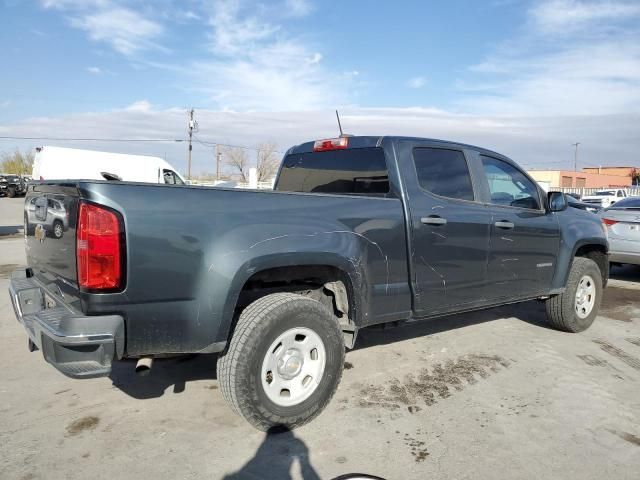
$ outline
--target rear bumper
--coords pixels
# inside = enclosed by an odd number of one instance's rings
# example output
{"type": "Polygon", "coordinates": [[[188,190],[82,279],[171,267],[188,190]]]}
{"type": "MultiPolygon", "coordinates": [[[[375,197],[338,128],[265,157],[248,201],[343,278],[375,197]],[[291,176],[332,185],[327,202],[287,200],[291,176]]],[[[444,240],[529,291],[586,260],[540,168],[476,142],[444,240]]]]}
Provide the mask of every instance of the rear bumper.
{"type": "Polygon", "coordinates": [[[42,352],[45,360],[65,375],[74,378],[90,378],[110,375],[113,358],[121,358],[124,350],[124,320],[120,315],[86,316],[73,309],[35,279],[27,276],[25,269],[13,272],[9,287],[10,296],[17,319],[24,327],[30,339],[42,352]]]}

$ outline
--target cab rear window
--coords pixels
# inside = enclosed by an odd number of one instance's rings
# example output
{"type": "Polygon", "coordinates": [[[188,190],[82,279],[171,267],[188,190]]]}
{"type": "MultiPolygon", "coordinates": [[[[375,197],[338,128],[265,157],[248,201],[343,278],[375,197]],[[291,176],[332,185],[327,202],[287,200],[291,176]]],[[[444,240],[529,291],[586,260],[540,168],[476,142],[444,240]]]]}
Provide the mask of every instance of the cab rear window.
{"type": "Polygon", "coordinates": [[[362,148],[291,154],[285,157],[275,189],[281,191],[340,194],[374,196],[385,196],[389,191],[389,184],[388,171],[384,153],[381,148],[362,148]]]}

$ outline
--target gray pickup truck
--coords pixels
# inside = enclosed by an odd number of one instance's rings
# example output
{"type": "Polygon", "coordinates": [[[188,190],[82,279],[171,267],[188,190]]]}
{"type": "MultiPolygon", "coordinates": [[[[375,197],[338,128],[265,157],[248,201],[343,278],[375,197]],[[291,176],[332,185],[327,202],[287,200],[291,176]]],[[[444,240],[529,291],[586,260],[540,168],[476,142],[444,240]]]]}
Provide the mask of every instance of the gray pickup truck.
{"type": "Polygon", "coordinates": [[[353,348],[359,329],[388,322],[419,320],[533,299],[546,300],[549,322],[556,328],[570,332],[581,332],[594,322],[608,277],[607,237],[598,215],[568,207],[562,193],[546,193],[511,160],[495,152],[463,144],[419,138],[347,136],[301,144],[285,153],[273,191],[251,191],[189,186],[77,180],[30,183],[26,199],[25,234],[28,267],[13,274],[9,289],[17,317],[27,331],[31,350],[41,349],[46,361],[71,378],[110,375],[113,360],[137,357],[139,370],[150,368],[154,356],[218,352],[217,375],[222,392],[232,409],[261,430],[280,425],[293,428],[311,420],[328,404],[341,378],[346,348],[353,348]],[[65,234],[58,237],[45,228],[50,214],[45,199],[60,202],[68,218],[65,234]]]}

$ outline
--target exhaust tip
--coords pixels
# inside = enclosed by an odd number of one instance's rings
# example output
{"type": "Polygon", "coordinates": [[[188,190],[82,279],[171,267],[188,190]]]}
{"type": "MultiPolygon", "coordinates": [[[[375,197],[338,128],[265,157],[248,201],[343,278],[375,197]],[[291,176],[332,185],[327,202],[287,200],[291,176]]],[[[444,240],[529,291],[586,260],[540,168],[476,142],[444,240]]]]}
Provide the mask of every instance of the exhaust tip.
{"type": "Polygon", "coordinates": [[[135,368],[135,373],[139,376],[147,376],[150,372],[153,365],[153,357],[141,357],[138,361],[135,368]]]}

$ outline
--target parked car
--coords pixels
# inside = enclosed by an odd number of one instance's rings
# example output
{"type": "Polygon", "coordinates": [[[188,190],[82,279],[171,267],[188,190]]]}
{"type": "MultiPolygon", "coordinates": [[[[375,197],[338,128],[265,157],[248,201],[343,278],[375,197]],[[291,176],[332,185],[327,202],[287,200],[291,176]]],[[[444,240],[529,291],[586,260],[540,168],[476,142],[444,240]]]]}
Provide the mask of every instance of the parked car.
{"type": "Polygon", "coordinates": [[[26,329],[32,349],[40,348],[46,361],[68,376],[78,378],[109,375],[114,359],[138,358],[137,370],[149,372],[155,355],[219,352],[217,372],[221,392],[233,410],[262,431],[277,425],[293,428],[312,420],[328,403],[340,382],[346,349],[353,348],[359,331],[367,326],[406,320],[428,320],[439,316],[535,299],[545,300],[550,325],[567,332],[582,332],[594,322],[608,277],[607,240],[600,217],[568,206],[564,193],[544,191],[510,158],[482,148],[434,139],[386,137],[344,137],[310,142],[291,148],[282,161],[273,191],[264,191],[97,181],[31,182],[26,200],[60,198],[69,214],[68,234],[58,240],[42,239],[26,228],[27,267],[12,274],[10,292],[17,317],[26,329]]]}
{"type": "Polygon", "coordinates": [[[115,153],[48,146],[36,148],[32,178],[38,180],[73,179],[117,180],[137,182],[176,184],[185,184],[184,180],[174,167],[161,158],[149,156],[121,154],[115,153]]]}
{"type": "Polygon", "coordinates": [[[612,263],[631,264],[640,265],[640,197],[629,197],[619,201],[613,206],[601,212],[602,221],[607,227],[609,241],[610,245],[609,258],[612,263]]]}
{"type": "Polygon", "coordinates": [[[581,200],[581,194],[577,193],[566,193],[566,195],[571,197],[577,200],[581,200]]]}
{"type": "Polygon", "coordinates": [[[567,201],[569,206],[575,208],[580,209],[594,213],[598,213],[602,211],[602,207],[592,203],[587,203],[576,200],[575,196],[570,194],[566,194],[567,201]]]}
{"type": "Polygon", "coordinates": [[[614,204],[618,201],[622,199],[627,197],[627,192],[623,189],[610,189],[606,190],[596,191],[594,194],[582,197],[581,202],[595,205],[603,208],[607,208],[614,204]]]}
{"type": "Polygon", "coordinates": [[[69,227],[69,213],[64,204],[64,200],[59,198],[49,198],[42,196],[37,196],[31,198],[25,202],[25,229],[38,226],[42,229],[45,234],[48,233],[57,239],[62,238],[63,234],[69,227]]]}
{"type": "Polygon", "coordinates": [[[26,182],[20,175],[12,174],[0,174],[0,194],[6,195],[7,197],[12,198],[16,196],[24,195],[26,192],[26,182]]]}

